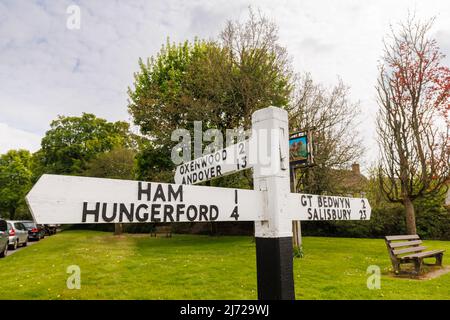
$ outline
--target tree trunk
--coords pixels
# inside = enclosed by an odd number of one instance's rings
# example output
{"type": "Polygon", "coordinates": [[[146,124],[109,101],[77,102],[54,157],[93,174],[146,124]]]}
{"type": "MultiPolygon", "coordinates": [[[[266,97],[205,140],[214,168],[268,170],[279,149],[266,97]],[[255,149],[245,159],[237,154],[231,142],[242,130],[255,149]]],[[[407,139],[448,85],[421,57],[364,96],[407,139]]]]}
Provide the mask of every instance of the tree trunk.
{"type": "Polygon", "coordinates": [[[10,220],[14,220],[15,219],[16,209],[12,207],[12,208],[9,209],[10,220]]]}
{"type": "Polygon", "coordinates": [[[411,235],[417,234],[416,226],[415,211],[414,206],[411,200],[407,197],[405,197],[404,203],[406,214],[406,225],[407,233],[411,235]]]}
{"type": "Polygon", "coordinates": [[[115,226],[114,236],[115,235],[121,235],[123,232],[123,224],[121,223],[115,223],[114,227],[115,226]]]}
{"type": "MultiPolygon", "coordinates": [[[[301,233],[301,228],[300,221],[292,221],[292,227],[293,235],[292,239],[294,248],[300,248],[302,244],[301,233]]],[[[290,167],[291,173],[291,190],[293,193],[297,193],[297,181],[296,172],[295,168],[290,167]]]]}
{"type": "Polygon", "coordinates": [[[212,236],[216,236],[218,232],[217,224],[215,222],[211,222],[210,225],[210,235],[212,236]]]}
{"type": "Polygon", "coordinates": [[[300,221],[292,221],[293,231],[293,247],[301,247],[302,245],[301,226],[301,225],[300,221]]]}

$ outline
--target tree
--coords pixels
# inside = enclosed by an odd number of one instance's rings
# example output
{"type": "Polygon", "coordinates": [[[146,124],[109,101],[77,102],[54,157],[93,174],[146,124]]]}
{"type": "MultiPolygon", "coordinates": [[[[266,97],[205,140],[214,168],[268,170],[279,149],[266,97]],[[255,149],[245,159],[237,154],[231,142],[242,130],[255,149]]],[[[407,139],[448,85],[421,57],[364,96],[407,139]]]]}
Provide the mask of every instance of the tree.
{"type": "MultiPolygon", "coordinates": [[[[356,127],[356,120],[359,113],[359,104],[351,102],[349,95],[349,89],[341,80],[331,89],[326,88],[314,82],[310,74],[306,73],[296,78],[295,88],[293,92],[288,110],[289,118],[290,132],[311,130],[313,144],[314,166],[302,169],[295,170],[294,191],[299,191],[316,194],[322,194],[326,192],[336,194],[342,189],[340,181],[346,180],[339,176],[342,171],[337,169],[347,169],[351,163],[356,162],[364,152],[356,127]]],[[[301,230],[300,221],[293,222],[293,233],[294,247],[301,246],[301,230]]]]}
{"type": "Polygon", "coordinates": [[[433,20],[422,22],[410,17],[405,23],[401,23],[398,33],[393,31],[389,42],[385,42],[384,54],[379,69],[377,91],[379,110],[377,120],[378,141],[381,154],[378,172],[381,190],[389,201],[403,204],[405,208],[407,230],[408,234],[416,234],[416,228],[414,200],[444,192],[450,177],[450,156],[449,121],[445,117],[450,105],[450,69],[442,65],[441,61],[444,56],[439,50],[436,41],[428,36],[433,20]]]}
{"type": "Polygon", "coordinates": [[[51,122],[51,129],[47,131],[41,143],[42,149],[36,154],[36,158],[44,168],[38,171],[43,172],[61,174],[81,174],[86,168],[87,163],[97,155],[111,150],[116,147],[120,146],[133,147],[134,143],[133,137],[129,131],[129,124],[121,121],[115,122],[109,122],[104,119],[98,118],[94,114],[83,113],[81,117],[73,117],[60,116],[55,120],[51,122]]]}
{"type": "Polygon", "coordinates": [[[14,220],[16,215],[17,209],[24,204],[24,198],[30,189],[31,185],[32,172],[31,171],[31,155],[29,151],[25,150],[11,150],[0,156],[0,208],[7,211],[9,214],[9,219],[14,220]]]}
{"type": "Polygon", "coordinates": [[[135,157],[136,151],[122,147],[117,147],[110,151],[98,155],[87,163],[87,168],[84,172],[84,175],[94,177],[118,179],[133,180],[135,175],[135,157]]]}
{"type": "Polygon", "coordinates": [[[312,130],[314,160],[315,166],[301,171],[300,179],[298,179],[298,187],[305,192],[317,194],[321,194],[325,192],[336,193],[339,180],[336,169],[346,169],[353,163],[358,161],[365,150],[357,131],[357,118],[360,113],[359,104],[352,102],[349,96],[349,88],[340,80],[333,88],[328,89],[314,82],[310,74],[305,74],[298,78],[289,110],[290,126],[290,132],[308,129],[312,130]]]}
{"type": "MultiPolygon", "coordinates": [[[[134,179],[135,175],[135,151],[133,150],[122,147],[118,147],[110,151],[98,155],[87,163],[87,168],[84,173],[87,176],[103,178],[123,179],[130,180],[134,179]]],[[[122,234],[123,228],[122,223],[115,223],[115,235],[119,235],[122,234]]]]}
{"type": "MultiPolygon", "coordinates": [[[[171,133],[178,128],[192,130],[194,121],[203,120],[203,129],[216,128],[222,130],[240,127],[250,128],[251,115],[255,110],[272,105],[283,107],[287,106],[292,88],[292,74],[285,50],[278,43],[276,26],[263,16],[254,14],[251,10],[249,20],[244,23],[229,21],[217,41],[196,41],[192,44],[185,42],[178,45],[167,43],[161,50],[157,56],[147,60],[146,65],[140,60],[140,71],[135,74],[134,88],[129,88],[129,111],[135,123],[150,140],[147,147],[159,152],[145,151],[146,154],[155,158],[140,157],[139,165],[144,164],[153,168],[159,176],[163,176],[162,171],[170,172],[173,168],[170,159],[171,149],[177,142],[170,141],[171,133]],[[159,151],[167,155],[165,159],[160,158],[159,151]]],[[[144,168],[139,171],[152,174],[144,168]]]]}

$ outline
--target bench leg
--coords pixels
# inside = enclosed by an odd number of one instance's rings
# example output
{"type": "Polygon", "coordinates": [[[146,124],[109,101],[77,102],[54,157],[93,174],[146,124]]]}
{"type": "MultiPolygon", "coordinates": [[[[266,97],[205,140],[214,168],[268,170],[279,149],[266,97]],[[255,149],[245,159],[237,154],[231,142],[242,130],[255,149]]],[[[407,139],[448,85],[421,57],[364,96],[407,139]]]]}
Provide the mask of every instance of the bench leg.
{"type": "Polygon", "coordinates": [[[400,272],[400,263],[393,263],[394,271],[395,274],[399,274],[400,272]]]}
{"type": "Polygon", "coordinates": [[[416,259],[414,260],[415,270],[415,274],[418,275],[419,275],[421,270],[422,264],[422,259],[416,259]]]}
{"type": "Polygon", "coordinates": [[[436,258],[436,265],[438,266],[442,266],[443,254],[444,253],[441,253],[437,255],[436,258]]]}
{"type": "Polygon", "coordinates": [[[435,258],[435,263],[425,263],[425,262],[422,264],[429,266],[442,266],[443,257],[443,253],[439,253],[441,254],[437,254],[433,257],[435,258]]]}

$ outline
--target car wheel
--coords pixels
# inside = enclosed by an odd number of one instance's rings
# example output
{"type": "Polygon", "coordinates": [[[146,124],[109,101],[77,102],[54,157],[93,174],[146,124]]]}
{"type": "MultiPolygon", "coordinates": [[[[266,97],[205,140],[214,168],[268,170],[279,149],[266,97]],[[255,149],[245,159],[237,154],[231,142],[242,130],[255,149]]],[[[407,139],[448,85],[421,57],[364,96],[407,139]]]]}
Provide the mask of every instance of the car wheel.
{"type": "Polygon", "coordinates": [[[12,246],[11,248],[12,250],[16,250],[18,247],[18,240],[16,240],[12,246]]]}
{"type": "Polygon", "coordinates": [[[28,240],[26,240],[23,245],[23,247],[26,247],[28,244],[28,240]]]}
{"type": "Polygon", "coordinates": [[[5,246],[4,250],[0,253],[0,257],[5,257],[7,254],[8,249],[8,245],[5,245],[5,246]]]}

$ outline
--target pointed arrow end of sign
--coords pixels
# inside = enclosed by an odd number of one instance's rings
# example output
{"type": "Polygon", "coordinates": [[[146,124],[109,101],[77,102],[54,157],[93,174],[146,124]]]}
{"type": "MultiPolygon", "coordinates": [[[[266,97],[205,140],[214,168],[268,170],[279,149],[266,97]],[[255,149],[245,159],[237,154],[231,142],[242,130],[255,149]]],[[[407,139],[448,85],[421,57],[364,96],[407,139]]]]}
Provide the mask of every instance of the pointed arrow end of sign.
{"type": "Polygon", "coordinates": [[[44,174],[43,174],[33,186],[26,196],[25,197],[26,202],[29,209],[32,215],[33,219],[36,223],[42,223],[42,222],[38,213],[39,197],[39,196],[42,192],[41,191],[48,189],[48,180],[55,176],[56,175],[44,174]]]}

